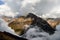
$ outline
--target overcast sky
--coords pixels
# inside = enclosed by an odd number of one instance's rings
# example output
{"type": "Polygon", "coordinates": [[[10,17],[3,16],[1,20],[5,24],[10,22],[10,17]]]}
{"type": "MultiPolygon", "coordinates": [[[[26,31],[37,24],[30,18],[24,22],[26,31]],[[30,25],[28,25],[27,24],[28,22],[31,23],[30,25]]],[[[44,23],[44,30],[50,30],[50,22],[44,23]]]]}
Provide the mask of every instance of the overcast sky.
{"type": "MultiPolygon", "coordinates": [[[[7,7],[11,10],[8,11],[10,11],[9,14],[10,15],[16,16],[17,15],[26,15],[30,12],[32,12],[39,16],[46,17],[50,17],[50,18],[54,17],[52,18],[60,17],[60,0],[4,0],[2,1],[6,3],[2,5],[8,6],[5,8],[7,9],[7,7]],[[11,14],[12,13],[14,14],[11,14]]],[[[3,9],[6,11],[4,8],[3,9]]],[[[6,13],[8,13],[7,11],[6,13]]],[[[4,12],[4,11],[3,10],[3,12],[4,12]]],[[[6,15],[6,14],[5,13],[5,15],[6,15]]]]}

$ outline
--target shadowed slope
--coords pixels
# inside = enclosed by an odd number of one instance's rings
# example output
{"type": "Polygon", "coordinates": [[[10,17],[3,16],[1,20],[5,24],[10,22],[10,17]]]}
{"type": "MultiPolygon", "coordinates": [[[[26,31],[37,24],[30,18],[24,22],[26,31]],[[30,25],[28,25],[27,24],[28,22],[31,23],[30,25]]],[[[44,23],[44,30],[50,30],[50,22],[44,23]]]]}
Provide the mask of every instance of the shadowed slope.
{"type": "Polygon", "coordinates": [[[0,32],[0,39],[5,40],[27,40],[27,39],[20,37],[17,36],[9,33],[7,32],[0,32]]]}
{"type": "Polygon", "coordinates": [[[46,32],[50,34],[53,34],[55,30],[55,28],[52,28],[48,23],[48,22],[41,18],[37,16],[32,13],[30,13],[26,16],[28,17],[32,17],[30,18],[34,19],[31,25],[36,25],[42,29],[46,32]]]}

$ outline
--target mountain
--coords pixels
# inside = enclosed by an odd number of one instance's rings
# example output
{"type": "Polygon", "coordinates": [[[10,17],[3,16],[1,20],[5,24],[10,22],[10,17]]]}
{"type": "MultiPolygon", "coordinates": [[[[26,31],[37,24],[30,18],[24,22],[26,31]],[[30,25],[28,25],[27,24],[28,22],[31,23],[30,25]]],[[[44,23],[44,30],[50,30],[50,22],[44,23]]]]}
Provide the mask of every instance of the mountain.
{"type": "MultiPolygon", "coordinates": [[[[15,32],[19,35],[24,33],[24,30],[27,30],[25,29],[29,27],[29,24],[30,26],[32,21],[28,16],[31,16],[33,18],[35,18],[35,17],[29,14],[30,15],[26,16],[28,17],[22,16],[16,18],[6,17],[7,16],[2,17],[5,21],[9,22],[8,26],[15,30],[15,32]],[[27,26],[26,27],[26,25],[27,25],[27,26]]],[[[43,19],[39,21],[41,21],[43,22],[41,23],[47,22],[47,25],[49,24],[51,28],[52,27],[54,30],[56,27],[60,22],[59,18],[41,18],[43,19]]],[[[36,18],[37,19],[34,19],[38,21],[39,19],[36,18]]],[[[35,21],[35,22],[36,23],[38,22],[35,21]]],[[[34,15],[34,14],[33,13],[33,15],[34,15]]],[[[41,25],[41,24],[40,23],[40,25],[41,25]]],[[[33,23],[34,23],[34,22],[33,22],[33,23]]],[[[46,24],[46,23],[45,23],[45,24],[46,24]]]]}

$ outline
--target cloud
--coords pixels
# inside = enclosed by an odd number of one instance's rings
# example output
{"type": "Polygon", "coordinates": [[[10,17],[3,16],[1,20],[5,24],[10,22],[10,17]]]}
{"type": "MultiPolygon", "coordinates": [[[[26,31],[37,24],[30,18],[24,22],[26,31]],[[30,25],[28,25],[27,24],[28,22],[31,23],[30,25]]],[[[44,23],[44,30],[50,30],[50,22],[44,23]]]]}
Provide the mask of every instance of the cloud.
{"type": "Polygon", "coordinates": [[[57,29],[53,35],[49,35],[49,34],[43,31],[41,30],[43,29],[39,29],[36,25],[36,27],[34,26],[33,28],[29,28],[29,30],[27,30],[27,31],[23,36],[23,37],[28,39],[31,40],[60,40],[60,34],[59,36],[60,32],[60,25],[59,25],[55,28],[57,29]]]}
{"type": "MultiPolygon", "coordinates": [[[[12,16],[13,17],[17,15],[20,16],[21,15],[25,15],[29,13],[30,12],[32,12],[39,16],[46,17],[51,17],[49,18],[55,17],[53,18],[60,17],[60,0],[4,0],[6,4],[0,6],[1,10],[0,8],[0,13],[1,15],[12,16]]],[[[60,40],[60,30],[59,32],[60,29],[58,29],[59,27],[56,28],[59,30],[55,32],[55,34],[49,37],[50,39],[48,40],[60,40]]],[[[42,38],[38,38],[38,40],[40,39],[43,40],[42,38]]],[[[37,39],[36,37],[34,40],[37,39]]]]}
{"type": "Polygon", "coordinates": [[[12,9],[6,4],[4,4],[0,6],[0,16],[4,16],[13,17],[16,15],[12,10],[11,12],[12,9]]]}
{"type": "Polygon", "coordinates": [[[40,0],[25,0],[23,1],[22,2],[22,7],[28,6],[26,5],[31,3],[33,5],[34,5],[38,2],[40,2],[40,0]]]}
{"type": "Polygon", "coordinates": [[[0,31],[2,32],[6,31],[4,32],[8,32],[14,34],[15,34],[14,30],[9,27],[8,26],[8,25],[4,20],[0,18],[0,31]]]}
{"type": "Polygon", "coordinates": [[[25,15],[27,13],[32,12],[32,9],[34,9],[32,6],[39,2],[40,2],[40,0],[36,1],[38,0],[5,0],[5,1],[8,5],[9,6],[11,7],[12,11],[20,13],[17,15],[25,15]]]}
{"type": "Polygon", "coordinates": [[[56,31],[55,34],[50,36],[50,40],[60,40],[60,34],[59,36],[60,32],[60,31],[56,31]]]}
{"type": "MultiPolygon", "coordinates": [[[[32,12],[35,13],[36,15],[42,16],[42,17],[51,17],[50,15],[52,15],[52,17],[56,18],[56,17],[60,17],[59,14],[57,14],[57,10],[59,11],[60,9],[57,6],[60,6],[60,0],[5,0],[5,1],[12,10],[12,11],[19,13],[18,15],[25,15],[28,14],[29,12],[32,12]],[[55,8],[57,8],[56,10],[55,8]],[[55,10],[54,12],[53,10],[55,10]],[[59,10],[58,10],[59,9],[59,10]],[[57,14],[57,15],[56,14],[57,14]],[[58,16],[57,15],[58,15],[58,16]]],[[[59,12],[60,13],[60,12],[59,12]]]]}
{"type": "Polygon", "coordinates": [[[59,18],[60,17],[60,6],[56,6],[50,10],[51,10],[47,13],[46,14],[42,15],[42,17],[49,17],[50,18],[51,17],[51,18],[59,18]],[[50,15],[52,15],[50,16],[50,15]],[[52,17],[51,16],[52,16],[52,17]]]}

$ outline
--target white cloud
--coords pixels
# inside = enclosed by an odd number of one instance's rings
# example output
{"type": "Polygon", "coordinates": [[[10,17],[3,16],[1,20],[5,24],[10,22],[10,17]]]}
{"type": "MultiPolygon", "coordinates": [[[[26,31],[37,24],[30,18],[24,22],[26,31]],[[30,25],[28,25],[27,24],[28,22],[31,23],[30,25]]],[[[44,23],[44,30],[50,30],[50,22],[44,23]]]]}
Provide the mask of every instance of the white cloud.
{"type": "MultiPolygon", "coordinates": [[[[37,14],[35,15],[43,16],[43,14],[45,18],[45,16],[48,17],[52,17],[49,15],[51,15],[56,18],[57,16],[58,15],[58,17],[60,17],[58,13],[56,16],[56,13],[55,14],[54,12],[57,12],[57,11],[59,8],[55,6],[60,6],[60,0],[5,0],[5,1],[12,10],[12,11],[20,13],[18,14],[21,15],[25,15],[30,12],[33,12],[37,14]],[[52,11],[54,10],[56,11],[53,12],[51,14],[51,10],[52,11]],[[55,8],[56,8],[58,9],[54,9],[55,8]],[[47,14],[48,14],[48,15],[47,16],[47,14]]],[[[60,12],[59,11],[59,13],[60,13],[60,12]]]]}
{"type": "Polygon", "coordinates": [[[29,28],[29,30],[27,30],[26,34],[23,35],[25,36],[22,36],[30,40],[60,40],[60,34],[59,36],[60,32],[60,25],[58,25],[56,29],[57,29],[53,35],[49,35],[48,33],[40,31],[42,30],[36,26],[37,27],[34,26],[33,28],[29,28]]]}
{"type": "Polygon", "coordinates": [[[44,17],[48,17],[51,18],[49,17],[54,18],[59,18],[60,16],[60,6],[56,6],[53,8],[47,13],[41,16],[44,17]]]}
{"type": "Polygon", "coordinates": [[[18,12],[20,16],[21,15],[25,15],[27,13],[32,12],[32,11],[34,8],[32,6],[39,2],[40,2],[40,0],[36,1],[38,0],[5,0],[5,1],[12,10],[14,12],[18,12]]]}
{"type": "Polygon", "coordinates": [[[16,15],[12,10],[11,12],[12,9],[6,4],[2,5],[0,7],[0,16],[5,16],[14,17],[16,15]]]}
{"type": "Polygon", "coordinates": [[[34,5],[38,2],[40,2],[40,0],[25,0],[23,1],[22,2],[22,7],[25,7],[27,4],[32,3],[30,4],[34,5]]]}

